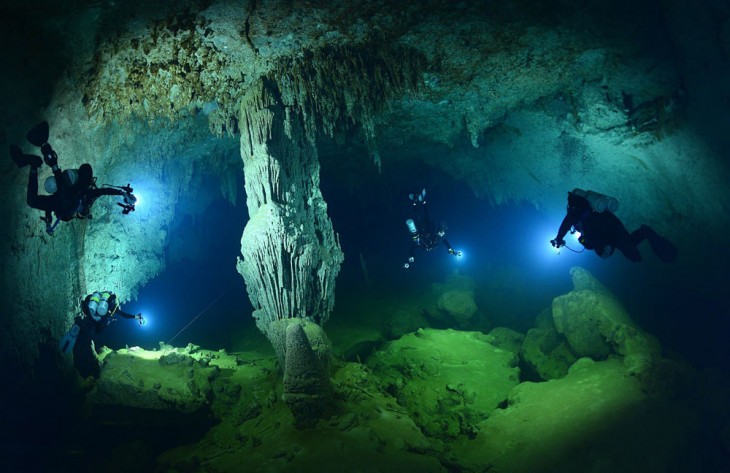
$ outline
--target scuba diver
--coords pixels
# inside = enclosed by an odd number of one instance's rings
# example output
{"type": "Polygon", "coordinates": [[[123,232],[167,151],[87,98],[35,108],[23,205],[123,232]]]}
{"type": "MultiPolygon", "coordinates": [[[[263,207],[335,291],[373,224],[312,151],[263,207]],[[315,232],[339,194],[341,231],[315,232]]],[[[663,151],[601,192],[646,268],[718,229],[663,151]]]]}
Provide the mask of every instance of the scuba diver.
{"type": "Polygon", "coordinates": [[[123,311],[118,303],[116,294],[109,291],[99,291],[88,295],[79,302],[82,314],[74,318],[74,324],[59,343],[59,347],[64,356],[73,352],[74,364],[81,375],[85,378],[89,376],[98,377],[99,373],[99,366],[91,346],[92,337],[98,334],[113,322],[117,320],[113,316],[118,315],[126,319],[136,319],[140,325],[144,324],[145,320],[141,313],[133,314],[123,311]],[[80,337],[82,343],[76,343],[80,337]]]}
{"type": "Polygon", "coordinates": [[[49,130],[48,123],[44,121],[31,128],[27,135],[28,142],[39,147],[44,158],[34,155],[24,154],[18,146],[10,145],[9,150],[11,158],[19,168],[30,166],[30,171],[27,189],[27,204],[32,208],[45,211],[45,215],[41,218],[46,224],[46,232],[51,236],[60,221],[69,221],[75,218],[83,219],[92,218],[91,207],[96,199],[103,195],[114,195],[122,197],[122,202],[116,203],[123,208],[123,215],[135,210],[136,197],[132,194],[133,190],[129,185],[121,187],[105,185],[98,189],[91,165],[86,163],[75,169],[62,171],[59,167],[57,154],[48,142],[49,130]],[[52,170],[53,176],[47,178],[44,186],[49,195],[38,195],[38,170],[44,161],[52,170]],[[52,213],[57,217],[53,224],[52,213]]]}
{"type": "Polygon", "coordinates": [[[642,225],[638,230],[629,233],[621,222],[614,214],[618,207],[618,200],[595,192],[578,189],[574,189],[568,196],[567,214],[560,225],[556,238],[550,241],[553,247],[558,248],[565,246],[564,237],[568,231],[581,233],[578,240],[586,249],[594,250],[599,257],[604,258],[611,256],[616,249],[620,250],[627,259],[634,262],[639,262],[642,258],[637,246],[646,239],[655,254],[664,262],[673,262],[677,256],[677,250],[673,244],[646,225],[642,225]]]}
{"type": "Polygon", "coordinates": [[[462,253],[453,249],[445,236],[447,227],[442,221],[437,228],[430,217],[426,203],[426,191],[424,188],[419,195],[409,194],[409,198],[415,208],[414,218],[405,221],[412,238],[409,260],[402,267],[408,269],[415,259],[415,255],[416,249],[421,248],[426,251],[430,251],[436,248],[441,240],[450,254],[460,257],[462,253]]]}

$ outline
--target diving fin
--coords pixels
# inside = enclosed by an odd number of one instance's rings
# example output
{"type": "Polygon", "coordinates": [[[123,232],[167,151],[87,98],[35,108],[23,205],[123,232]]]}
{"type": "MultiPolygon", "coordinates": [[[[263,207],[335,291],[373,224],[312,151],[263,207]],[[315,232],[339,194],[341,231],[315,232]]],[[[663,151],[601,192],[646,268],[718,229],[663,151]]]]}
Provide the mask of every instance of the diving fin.
{"type": "Polygon", "coordinates": [[[74,345],[80,331],[80,327],[75,324],[72,327],[61,340],[59,344],[59,348],[64,355],[70,354],[73,350],[74,345]]]}
{"type": "Polygon", "coordinates": [[[647,241],[658,258],[665,263],[673,262],[678,257],[678,250],[670,241],[656,233],[656,232],[650,229],[647,236],[647,241]]]}
{"type": "Polygon", "coordinates": [[[37,168],[41,166],[43,162],[41,158],[37,156],[33,155],[25,155],[22,151],[18,146],[14,145],[10,145],[9,150],[10,156],[17,166],[17,167],[21,168],[29,165],[34,168],[37,168]]]}
{"type": "Polygon", "coordinates": [[[34,145],[39,147],[48,142],[49,134],[49,127],[48,122],[42,121],[34,126],[26,135],[28,141],[34,145]]]}

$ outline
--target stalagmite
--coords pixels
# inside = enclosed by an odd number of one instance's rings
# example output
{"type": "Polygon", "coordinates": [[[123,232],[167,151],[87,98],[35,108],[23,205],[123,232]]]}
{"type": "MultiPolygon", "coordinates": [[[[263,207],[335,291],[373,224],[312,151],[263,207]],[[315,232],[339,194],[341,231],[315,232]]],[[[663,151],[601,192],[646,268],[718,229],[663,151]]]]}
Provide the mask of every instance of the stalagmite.
{"type": "Polygon", "coordinates": [[[291,409],[298,427],[306,427],[314,425],[325,408],[329,392],[328,370],[324,367],[314,351],[302,325],[298,323],[292,323],[287,326],[285,339],[286,357],[283,382],[284,386],[283,399],[291,409]]]}
{"type": "Polygon", "coordinates": [[[245,280],[258,327],[272,343],[280,364],[284,368],[288,399],[298,424],[321,411],[328,394],[329,343],[321,327],[327,320],[334,305],[335,280],[344,257],[319,188],[319,163],[315,140],[321,132],[334,138],[336,130],[359,127],[365,136],[375,163],[379,166],[373,116],[384,108],[392,95],[414,87],[418,79],[418,56],[409,59],[399,50],[328,47],[318,51],[306,51],[302,60],[287,60],[278,65],[272,73],[247,90],[241,100],[239,122],[249,221],[243,233],[238,270],[245,280]],[[304,329],[292,327],[305,323],[304,329]]]}
{"type": "Polygon", "coordinates": [[[326,212],[327,208],[319,189],[319,163],[313,142],[305,137],[302,116],[294,109],[284,106],[277,96],[277,89],[272,82],[262,82],[261,88],[251,92],[244,102],[242,113],[243,132],[241,150],[243,158],[247,201],[250,218],[242,237],[242,256],[236,267],[244,277],[258,327],[272,343],[282,367],[286,367],[286,378],[299,380],[315,378],[320,381],[308,385],[311,389],[304,395],[297,398],[295,412],[317,413],[328,396],[326,367],[330,360],[314,364],[296,358],[311,355],[313,344],[316,350],[329,354],[329,348],[306,342],[309,351],[305,350],[300,335],[294,344],[299,349],[287,351],[287,327],[301,319],[321,326],[328,318],[334,304],[335,280],[344,257],[326,212]],[[304,367],[307,372],[291,372],[304,367]],[[316,367],[318,374],[310,374],[316,367]]]}

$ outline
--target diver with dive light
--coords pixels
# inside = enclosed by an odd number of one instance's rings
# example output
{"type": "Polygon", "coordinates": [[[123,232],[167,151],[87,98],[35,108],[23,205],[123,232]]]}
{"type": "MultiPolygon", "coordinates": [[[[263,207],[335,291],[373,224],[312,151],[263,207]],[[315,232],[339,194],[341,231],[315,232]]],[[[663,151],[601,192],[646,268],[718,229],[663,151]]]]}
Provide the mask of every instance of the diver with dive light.
{"type": "Polygon", "coordinates": [[[404,263],[403,268],[408,269],[415,260],[415,252],[419,248],[430,251],[436,248],[441,240],[450,254],[459,257],[463,252],[454,250],[449,242],[445,237],[447,227],[442,221],[437,228],[431,218],[426,205],[426,190],[424,189],[418,195],[410,194],[409,197],[415,209],[415,214],[413,219],[406,220],[406,224],[412,239],[408,261],[404,263]]]}
{"type": "Polygon", "coordinates": [[[16,145],[10,145],[9,150],[11,158],[19,168],[30,166],[30,171],[27,190],[27,205],[46,212],[42,218],[46,225],[46,232],[51,236],[60,221],[69,221],[75,218],[82,219],[92,219],[91,208],[96,199],[104,195],[121,196],[122,200],[116,204],[123,208],[122,213],[126,215],[135,210],[136,198],[130,185],[122,186],[104,185],[98,189],[91,165],[85,162],[77,169],[61,170],[58,164],[58,155],[48,142],[49,132],[48,122],[43,121],[34,126],[27,134],[27,138],[30,143],[41,148],[42,157],[26,154],[16,145]],[[47,178],[44,184],[45,190],[51,195],[38,195],[38,170],[44,162],[51,168],[54,175],[47,178]],[[57,219],[53,222],[53,213],[57,219]]]}
{"type": "Polygon", "coordinates": [[[144,325],[146,321],[141,313],[135,314],[125,312],[121,308],[116,294],[110,291],[95,291],[80,301],[81,315],[74,318],[74,324],[59,343],[59,349],[65,356],[73,353],[74,364],[81,375],[85,378],[89,376],[98,377],[99,367],[91,343],[94,336],[98,334],[116,320],[114,317],[118,315],[123,318],[136,320],[140,325],[144,325]],[[78,344],[77,340],[82,340],[78,344]]]}
{"type": "Polygon", "coordinates": [[[637,247],[642,241],[647,240],[655,254],[664,262],[671,262],[675,260],[678,252],[673,244],[645,224],[630,234],[614,213],[618,207],[618,202],[615,198],[594,192],[575,188],[568,196],[567,213],[560,226],[556,238],[551,241],[552,246],[558,249],[566,245],[564,238],[569,231],[572,233],[579,232],[578,240],[586,249],[595,251],[600,258],[609,258],[617,248],[629,260],[635,262],[641,261],[642,257],[637,247]]]}

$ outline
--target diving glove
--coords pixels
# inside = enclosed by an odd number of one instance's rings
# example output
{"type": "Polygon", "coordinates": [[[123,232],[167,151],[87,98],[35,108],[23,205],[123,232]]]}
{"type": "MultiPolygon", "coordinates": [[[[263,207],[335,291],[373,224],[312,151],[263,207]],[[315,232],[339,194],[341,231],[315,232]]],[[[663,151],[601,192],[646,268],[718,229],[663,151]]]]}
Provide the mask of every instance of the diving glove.
{"type": "Polygon", "coordinates": [[[50,144],[46,143],[41,146],[41,150],[43,157],[43,159],[48,166],[53,167],[57,165],[57,161],[58,157],[56,152],[52,148],[50,144]]]}
{"type": "Polygon", "coordinates": [[[557,238],[550,241],[551,245],[556,248],[561,248],[559,247],[565,246],[565,240],[564,240],[560,238],[557,238]]]}

